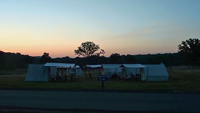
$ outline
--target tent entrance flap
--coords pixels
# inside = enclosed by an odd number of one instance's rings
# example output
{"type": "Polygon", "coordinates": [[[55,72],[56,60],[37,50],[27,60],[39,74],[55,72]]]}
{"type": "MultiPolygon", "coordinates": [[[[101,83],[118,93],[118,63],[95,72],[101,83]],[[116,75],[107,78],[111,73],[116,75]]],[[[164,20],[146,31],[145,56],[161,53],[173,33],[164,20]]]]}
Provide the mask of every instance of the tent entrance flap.
{"type": "Polygon", "coordinates": [[[140,68],[141,78],[142,81],[145,81],[146,79],[144,68],[140,68]]]}

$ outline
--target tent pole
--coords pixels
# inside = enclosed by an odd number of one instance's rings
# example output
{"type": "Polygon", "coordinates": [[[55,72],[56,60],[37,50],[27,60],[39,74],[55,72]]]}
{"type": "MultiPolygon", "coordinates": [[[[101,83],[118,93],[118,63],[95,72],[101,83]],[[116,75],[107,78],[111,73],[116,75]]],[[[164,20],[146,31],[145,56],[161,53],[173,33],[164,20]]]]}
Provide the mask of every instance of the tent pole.
{"type": "Polygon", "coordinates": [[[63,72],[63,67],[62,67],[60,79],[62,80],[63,72]]]}
{"type": "MultiPolygon", "coordinates": [[[[44,81],[44,73],[43,73],[43,81],[44,81]]],[[[46,68],[44,67],[44,69],[46,68]]],[[[43,71],[44,72],[44,71],[43,71]]]]}
{"type": "Polygon", "coordinates": [[[148,66],[147,68],[147,82],[148,80],[148,66]]]}

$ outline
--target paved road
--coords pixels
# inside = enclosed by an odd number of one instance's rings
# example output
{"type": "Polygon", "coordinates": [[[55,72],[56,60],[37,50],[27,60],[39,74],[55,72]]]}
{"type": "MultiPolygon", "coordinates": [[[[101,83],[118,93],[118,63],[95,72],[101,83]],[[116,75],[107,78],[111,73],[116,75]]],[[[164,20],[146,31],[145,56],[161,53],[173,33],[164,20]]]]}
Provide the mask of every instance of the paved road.
{"type": "Polygon", "coordinates": [[[200,94],[193,94],[171,93],[144,93],[112,92],[95,92],[73,91],[39,91],[9,90],[0,90],[0,108],[11,106],[18,107],[32,107],[36,108],[55,109],[79,109],[102,110],[112,110],[135,111],[155,111],[176,112],[200,112],[200,94]]]}

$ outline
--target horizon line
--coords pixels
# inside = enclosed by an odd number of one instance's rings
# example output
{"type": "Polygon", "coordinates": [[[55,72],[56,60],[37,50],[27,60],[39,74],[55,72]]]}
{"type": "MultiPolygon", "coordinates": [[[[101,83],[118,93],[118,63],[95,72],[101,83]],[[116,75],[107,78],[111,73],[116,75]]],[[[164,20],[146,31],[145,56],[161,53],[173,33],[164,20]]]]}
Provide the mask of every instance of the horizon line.
{"type": "MultiPolygon", "coordinates": [[[[132,55],[134,56],[141,55],[150,55],[163,54],[171,54],[178,53],[178,51],[176,52],[166,52],[162,53],[164,52],[158,53],[160,52],[156,53],[151,53],[137,54],[123,54],[117,53],[118,54],[121,56],[126,55],[124,56],[128,55],[132,55]]],[[[9,53],[18,54],[19,53],[21,55],[25,55],[26,56],[27,55],[31,57],[42,57],[42,54],[41,56],[37,56],[26,54],[25,54],[18,52],[7,52],[0,50],[0,52],[9,53]]],[[[57,57],[53,57],[49,56],[52,58],[62,58],[66,57],[73,58],[85,58],[88,56],[80,56],[82,57],[78,56],[74,57],[66,56],[57,57]]],[[[116,54],[114,53],[113,53],[111,54],[110,55],[110,56],[106,56],[102,55],[99,57],[103,57],[101,56],[106,57],[110,57],[112,54],[116,54]]]]}

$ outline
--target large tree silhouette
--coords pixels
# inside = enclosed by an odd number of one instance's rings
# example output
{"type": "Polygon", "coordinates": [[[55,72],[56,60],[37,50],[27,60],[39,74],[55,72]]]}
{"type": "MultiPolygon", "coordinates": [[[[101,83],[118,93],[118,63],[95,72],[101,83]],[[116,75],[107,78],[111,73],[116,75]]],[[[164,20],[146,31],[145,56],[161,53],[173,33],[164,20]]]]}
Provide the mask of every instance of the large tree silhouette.
{"type": "Polygon", "coordinates": [[[49,53],[44,52],[44,53],[40,59],[40,63],[44,64],[48,62],[51,62],[52,60],[50,56],[49,57],[49,53]]]}
{"type": "Polygon", "coordinates": [[[79,46],[77,50],[74,50],[75,54],[75,55],[82,56],[86,56],[86,57],[95,55],[100,56],[100,55],[105,53],[105,52],[102,48],[101,50],[100,48],[98,44],[97,46],[94,42],[92,42],[86,41],[88,42],[84,42],[80,45],[82,46],[79,46]],[[100,50],[100,52],[98,52],[99,48],[100,50]]]}
{"type": "Polygon", "coordinates": [[[135,56],[133,55],[127,54],[129,55],[124,56],[124,58],[128,64],[138,63],[137,62],[135,56]]]}
{"type": "Polygon", "coordinates": [[[112,53],[110,56],[110,63],[116,64],[115,63],[117,64],[122,63],[121,59],[122,61],[120,54],[116,53],[112,53]]]}
{"type": "Polygon", "coordinates": [[[0,50],[0,70],[5,66],[6,60],[5,55],[4,57],[4,52],[0,50]]]}
{"type": "Polygon", "coordinates": [[[194,67],[195,66],[200,66],[199,64],[200,62],[200,40],[198,39],[191,39],[191,38],[185,41],[182,41],[182,43],[178,45],[179,50],[178,53],[182,56],[183,60],[185,60],[189,65],[194,67]]]}

